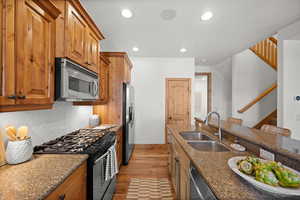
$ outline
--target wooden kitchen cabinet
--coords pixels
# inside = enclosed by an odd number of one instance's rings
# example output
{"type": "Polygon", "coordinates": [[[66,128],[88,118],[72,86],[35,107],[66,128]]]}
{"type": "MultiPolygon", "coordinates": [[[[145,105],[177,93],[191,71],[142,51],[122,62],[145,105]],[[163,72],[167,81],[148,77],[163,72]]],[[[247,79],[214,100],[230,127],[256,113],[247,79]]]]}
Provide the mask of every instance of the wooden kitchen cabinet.
{"type": "Polygon", "coordinates": [[[67,57],[80,64],[84,64],[85,62],[85,54],[86,50],[85,49],[86,33],[87,25],[84,20],[79,13],[70,2],[67,1],[66,4],[65,30],[66,31],[65,35],[65,39],[66,57],[67,57]]]}
{"type": "Polygon", "coordinates": [[[47,197],[46,196],[46,200],[86,200],[86,196],[87,172],[87,166],[86,162],[83,164],[77,169],[59,186],[47,197]]]}
{"type": "Polygon", "coordinates": [[[35,0],[22,0],[14,1],[12,0],[2,1],[1,8],[1,24],[2,28],[1,35],[3,39],[1,43],[1,67],[3,68],[0,73],[4,73],[1,77],[1,92],[0,111],[6,111],[29,110],[50,108],[54,100],[54,69],[55,47],[55,20],[61,12],[48,0],[41,1],[35,0]]]}
{"type": "Polygon", "coordinates": [[[188,157],[184,151],[173,136],[172,136],[170,132],[168,132],[169,157],[169,173],[171,177],[172,184],[174,188],[176,193],[176,197],[179,199],[190,199],[190,184],[189,175],[190,161],[188,157]],[[179,167],[179,169],[175,168],[179,167]]]}
{"type": "Polygon", "coordinates": [[[109,98],[108,102],[104,105],[94,106],[93,109],[93,113],[101,117],[103,123],[118,124],[122,124],[123,122],[122,116],[123,100],[123,84],[125,80],[129,81],[125,74],[127,68],[131,70],[132,66],[131,62],[128,56],[125,52],[101,52],[101,55],[106,57],[110,61],[109,70],[109,82],[108,86],[109,90],[109,98]]]}
{"type": "Polygon", "coordinates": [[[87,28],[86,31],[86,37],[85,42],[86,47],[85,58],[85,63],[89,69],[93,71],[98,72],[99,64],[99,58],[100,48],[99,43],[100,41],[90,28],[87,28]]]}
{"type": "Polygon", "coordinates": [[[94,72],[98,72],[99,68],[99,63],[100,41],[105,38],[78,0],[61,0],[59,1],[55,1],[56,6],[60,9],[63,14],[57,21],[56,24],[58,28],[56,35],[59,35],[58,40],[56,43],[56,57],[66,57],[77,63],[82,66],[94,72]],[[64,38],[59,36],[64,35],[64,38]]]}
{"type": "Polygon", "coordinates": [[[100,82],[100,103],[107,103],[109,99],[109,70],[110,62],[104,55],[100,55],[100,68],[99,72],[100,82]]]}

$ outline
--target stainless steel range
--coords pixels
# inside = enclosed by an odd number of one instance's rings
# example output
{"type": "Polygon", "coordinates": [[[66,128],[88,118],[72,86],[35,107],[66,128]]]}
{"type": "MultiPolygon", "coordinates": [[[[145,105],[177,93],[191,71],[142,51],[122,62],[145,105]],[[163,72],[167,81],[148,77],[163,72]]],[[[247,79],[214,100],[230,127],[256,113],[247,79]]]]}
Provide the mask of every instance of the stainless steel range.
{"type": "Polygon", "coordinates": [[[115,144],[116,134],[115,132],[112,132],[107,129],[102,130],[96,129],[81,129],[61,137],[55,139],[34,148],[35,153],[43,154],[47,154],[51,153],[56,154],[88,154],[89,156],[87,163],[87,199],[100,200],[111,200],[115,190],[116,178],[115,176],[107,176],[107,170],[109,169],[107,166],[107,161],[110,156],[108,150],[115,144]]]}

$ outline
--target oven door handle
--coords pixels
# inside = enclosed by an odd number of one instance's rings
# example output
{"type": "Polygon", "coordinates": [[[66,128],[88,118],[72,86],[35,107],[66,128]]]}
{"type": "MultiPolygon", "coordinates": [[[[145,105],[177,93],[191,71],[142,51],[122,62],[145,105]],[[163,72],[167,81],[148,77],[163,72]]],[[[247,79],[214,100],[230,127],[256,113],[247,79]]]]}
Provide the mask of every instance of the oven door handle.
{"type": "Polygon", "coordinates": [[[193,184],[194,189],[195,188],[198,195],[201,199],[205,199],[204,198],[197,184],[195,179],[194,178],[193,174],[192,173],[193,168],[190,168],[189,173],[190,178],[193,184]]]}
{"type": "Polygon", "coordinates": [[[111,152],[109,151],[106,152],[106,153],[94,161],[94,164],[96,164],[111,152]]]}

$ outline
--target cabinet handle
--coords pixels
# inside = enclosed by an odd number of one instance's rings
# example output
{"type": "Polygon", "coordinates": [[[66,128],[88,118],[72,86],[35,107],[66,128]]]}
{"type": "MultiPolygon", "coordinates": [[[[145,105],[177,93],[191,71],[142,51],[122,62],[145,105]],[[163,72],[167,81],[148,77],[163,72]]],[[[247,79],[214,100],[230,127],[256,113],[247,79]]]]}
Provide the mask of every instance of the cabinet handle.
{"type": "Polygon", "coordinates": [[[26,96],[22,95],[17,97],[19,99],[26,99],[26,96]]]}
{"type": "Polygon", "coordinates": [[[11,95],[6,98],[11,99],[15,99],[13,100],[17,99],[17,96],[16,95],[11,95]]]}
{"type": "Polygon", "coordinates": [[[65,194],[60,194],[62,195],[59,195],[58,199],[60,200],[64,200],[66,196],[65,194]]]}

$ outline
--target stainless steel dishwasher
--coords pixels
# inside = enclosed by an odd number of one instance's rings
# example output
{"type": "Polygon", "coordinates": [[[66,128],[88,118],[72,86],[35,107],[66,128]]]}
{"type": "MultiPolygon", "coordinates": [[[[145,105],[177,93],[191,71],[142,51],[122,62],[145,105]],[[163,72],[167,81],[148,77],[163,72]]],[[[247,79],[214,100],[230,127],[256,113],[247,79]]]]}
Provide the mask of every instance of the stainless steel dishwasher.
{"type": "Polygon", "coordinates": [[[204,179],[201,175],[197,170],[195,166],[191,165],[189,174],[190,178],[190,199],[193,200],[217,200],[216,196],[214,195],[212,191],[207,184],[204,179]]]}

